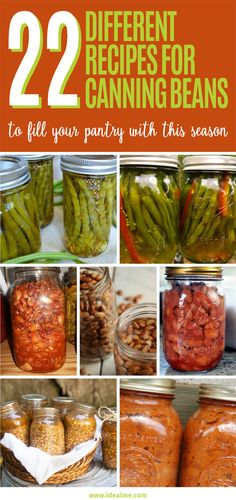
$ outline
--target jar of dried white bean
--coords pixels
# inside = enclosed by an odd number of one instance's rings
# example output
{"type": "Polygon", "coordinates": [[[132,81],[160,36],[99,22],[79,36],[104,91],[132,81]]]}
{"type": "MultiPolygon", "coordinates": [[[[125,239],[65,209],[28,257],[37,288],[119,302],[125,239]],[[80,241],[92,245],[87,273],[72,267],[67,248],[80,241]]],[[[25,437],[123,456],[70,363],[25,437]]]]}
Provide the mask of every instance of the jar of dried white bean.
{"type": "Polygon", "coordinates": [[[156,375],[156,369],[156,305],[151,303],[143,303],[132,307],[127,310],[120,316],[117,327],[115,343],[114,355],[117,375],[156,375]]]}

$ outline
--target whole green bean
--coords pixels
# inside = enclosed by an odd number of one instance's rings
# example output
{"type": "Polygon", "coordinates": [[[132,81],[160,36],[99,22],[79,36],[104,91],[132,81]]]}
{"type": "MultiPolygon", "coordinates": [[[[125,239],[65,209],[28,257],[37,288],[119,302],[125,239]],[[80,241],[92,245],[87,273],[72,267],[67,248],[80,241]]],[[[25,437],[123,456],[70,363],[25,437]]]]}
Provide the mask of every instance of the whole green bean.
{"type": "Polygon", "coordinates": [[[16,213],[17,214],[14,208],[12,208],[9,213],[4,207],[3,212],[3,220],[5,228],[5,232],[7,235],[9,229],[11,234],[14,235],[17,245],[22,252],[26,254],[31,252],[31,246],[28,241],[24,233],[18,223],[16,223],[14,219],[14,214],[16,213]]]}
{"type": "Polygon", "coordinates": [[[7,241],[6,240],[3,232],[1,230],[0,235],[0,250],[1,262],[7,260],[9,256],[7,245],[7,241]]]}
{"type": "Polygon", "coordinates": [[[163,236],[159,231],[156,224],[153,221],[146,207],[143,205],[142,209],[143,211],[144,220],[145,220],[147,226],[151,232],[152,235],[155,240],[156,240],[157,244],[157,250],[159,250],[159,251],[164,247],[163,242],[163,236]]]}
{"type": "MultiPolygon", "coordinates": [[[[64,195],[66,196],[65,203],[66,207],[69,202],[71,199],[72,203],[74,212],[73,219],[71,220],[71,224],[73,224],[73,231],[72,229],[73,235],[72,234],[73,239],[75,239],[79,236],[81,229],[81,214],[83,213],[80,209],[80,205],[75,187],[74,186],[72,180],[69,175],[65,175],[67,176],[64,176],[64,180],[67,185],[68,189],[68,196],[64,195]]],[[[67,190],[65,190],[65,193],[67,193],[67,190]]]]}
{"type": "Polygon", "coordinates": [[[156,243],[155,241],[149,233],[144,220],[142,213],[139,195],[138,188],[135,182],[130,186],[130,202],[132,209],[132,211],[135,217],[136,225],[138,231],[142,237],[143,239],[148,245],[156,250],[156,243]]]}

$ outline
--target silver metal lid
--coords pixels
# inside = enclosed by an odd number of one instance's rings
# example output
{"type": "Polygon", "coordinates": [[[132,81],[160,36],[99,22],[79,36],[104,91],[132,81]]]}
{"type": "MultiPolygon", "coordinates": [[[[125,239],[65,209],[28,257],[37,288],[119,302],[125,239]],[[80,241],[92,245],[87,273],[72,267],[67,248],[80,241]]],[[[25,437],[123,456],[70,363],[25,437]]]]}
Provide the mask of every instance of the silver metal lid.
{"type": "Polygon", "coordinates": [[[179,279],[183,279],[187,277],[192,277],[195,279],[208,279],[206,278],[222,279],[222,273],[223,271],[221,267],[217,266],[191,266],[183,265],[185,266],[166,267],[165,271],[166,279],[169,280],[178,278],[179,279]]]}
{"type": "Polygon", "coordinates": [[[19,155],[18,157],[21,159],[23,159],[29,162],[32,161],[43,160],[52,159],[53,157],[53,155],[49,154],[28,154],[24,155],[19,155]]]}
{"type": "Polygon", "coordinates": [[[199,398],[213,399],[229,401],[236,402],[236,384],[234,387],[230,386],[214,384],[200,384],[199,391],[199,398]]]}
{"type": "Polygon", "coordinates": [[[0,191],[5,191],[9,189],[12,189],[27,183],[31,179],[29,171],[28,164],[26,160],[20,159],[18,157],[4,156],[0,156],[0,191]]]}
{"type": "Polygon", "coordinates": [[[116,174],[117,170],[117,157],[114,155],[62,155],[61,158],[61,167],[62,171],[76,173],[86,175],[103,175],[116,174]]]}
{"type": "Polygon", "coordinates": [[[197,156],[188,156],[183,159],[183,165],[184,171],[197,171],[201,170],[210,171],[232,171],[232,172],[236,171],[236,157],[231,156],[211,155],[201,155],[197,156]]]}
{"type": "Polygon", "coordinates": [[[145,155],[136,155],[128,154],[120,156],[120,166],[129,165],[134,165],[138,167],[143,167],[143,166],[155,168],[164,167],[173,169],[178,170],[178,155],[163,155],[151,154],[145,153],[145,155]]]}
{"type": "Polygon", "coordinates": [[[120,380],[120,388],[122,389],[134,391],[140,391],[150,393],[165,394],[170,395],[174,397],[175,392],[175,388],[176,382],[171,379],[142,379],[138,378],[134,380],[128,379],[124,379],[120,380]]]}
{"type": "Polygon", "coordinates": [[[52,400],[54,403],[63,403],[61,404],[69,403],[73,403],[76,401],[73,398],[64,396],[65,397],[61,397],[59,396],[57,397],[53,397],[52,400]]]}
{"type": "Polygon", "coordinates": [[[22,395],[21,397],[21,401],[33,401],[35,402],[40,401],[46,401],[47,399],[47,397],[43,395],[35,394],[25,394],[27,395],[22,395]]]}

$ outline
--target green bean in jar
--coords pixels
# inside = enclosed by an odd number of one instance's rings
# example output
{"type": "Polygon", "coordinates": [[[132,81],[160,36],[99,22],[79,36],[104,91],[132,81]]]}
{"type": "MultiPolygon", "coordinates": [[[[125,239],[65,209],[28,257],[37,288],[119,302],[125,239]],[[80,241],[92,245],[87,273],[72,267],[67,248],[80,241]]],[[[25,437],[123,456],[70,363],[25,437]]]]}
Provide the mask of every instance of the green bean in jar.
{"type": "Polygon", "coordinates": [[[27,154],[19,157],[27,161],[31,175],[33,192],[34,192],[37,202],[39,219],[41,228],[47,226],[51,221],[53,217],[53,155],[31,154],[27,154]]]}
{"type": "Polygon", "coordinates": [[[33,192],[31,180],[27,162],[18,158],[5,156],[0,158],[1,179],[0,184],[0,216],[1,220],[0,239],[0,245],[1,251],[0,260],[1,262],[36,252],[40,249],[41,244],[39,222],[36,199],[33,192]]]}
{"type": "Polygon", "coordinates": [[[163,155],[158,156],[150,155],[145,156],[121,155],[120,202],[120,258],[122,263],[152,263],[173,262],[178,248],[179,208],[179,200],[180,192],[177,181],[178,171],[178,157],[163,155]]]}
{"type": "Polygon", "coordinates": [[[204,263],[223,263],[228,262],[233,255],[236,248],[236,158],[228,156],[193,156],[184,158],[184,185],[182,189],[181,196],[180,239],[182,255],[191,262],[204,263]]]}
{"type": "Polygon", "coordinates": [[[116,181],[116,157],[111,155],[103,156],[91,156],[68,155],[61,157],[61,167],[63,172],[64,212],[64,220],[66,248],[72,253],[84,257],[90,257],[98,255],[105,250],[108,244],[112,221],[116,181]]]}

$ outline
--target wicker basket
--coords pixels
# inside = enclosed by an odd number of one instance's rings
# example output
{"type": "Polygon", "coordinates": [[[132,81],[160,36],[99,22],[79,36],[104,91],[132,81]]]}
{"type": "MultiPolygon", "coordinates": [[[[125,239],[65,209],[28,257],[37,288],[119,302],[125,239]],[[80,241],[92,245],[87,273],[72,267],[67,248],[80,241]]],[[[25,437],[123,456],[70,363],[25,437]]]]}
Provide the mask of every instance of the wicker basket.
{"type": "MultiPolygon", "coordinates": [[[[88,470],[95,453],[100,441],[98,440],[93,449],[90,453],[83,458],[77,462],[54,474],[44,483],[49,485],[64,484],[69,482],[74,481],[83,476],[88,470]]],[[[1,446],[4,463],[7,470],[14,476],[22,480],[33,484],[37,484],[37,482],[19,461],[15,457],[12,451],[5,447],[1,446]]]]}

